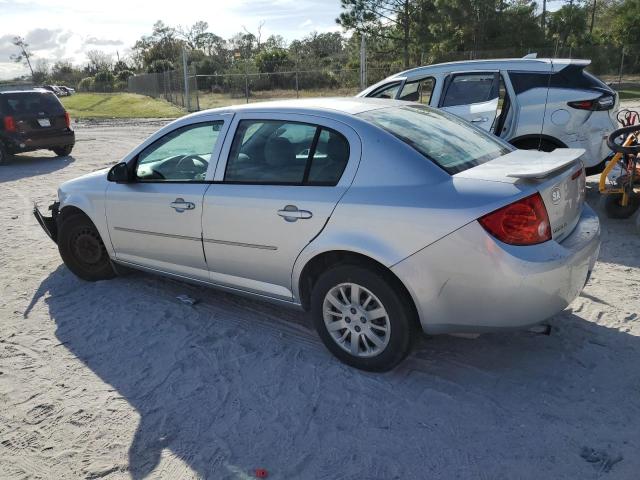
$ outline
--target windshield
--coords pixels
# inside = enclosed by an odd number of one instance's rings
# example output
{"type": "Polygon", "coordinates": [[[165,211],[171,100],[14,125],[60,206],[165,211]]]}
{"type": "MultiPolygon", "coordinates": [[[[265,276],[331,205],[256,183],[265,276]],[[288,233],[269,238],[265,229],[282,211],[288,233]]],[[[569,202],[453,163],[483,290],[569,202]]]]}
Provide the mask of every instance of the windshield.
{"type": "Polygon", "coordinates": [[[507,146],[489,134],[473,127],[457,117],[420,105],[406,105],[408,106],[395,107],[373,110],[361,113],[358,116],[380,127],[398,138],[438,165],[450,174],[458,173],[506,154],[512,151],[507,146]]]}

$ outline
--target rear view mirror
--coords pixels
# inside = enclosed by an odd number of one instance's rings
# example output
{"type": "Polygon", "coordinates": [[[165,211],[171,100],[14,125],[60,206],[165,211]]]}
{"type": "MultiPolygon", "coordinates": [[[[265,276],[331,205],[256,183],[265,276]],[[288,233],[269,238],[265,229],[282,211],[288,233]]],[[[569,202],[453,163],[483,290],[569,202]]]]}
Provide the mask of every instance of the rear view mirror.
{"type": "Polygon", "coordinates": [[[122,162],[113,166],[108,173],[107,179],[111,182],[120,183],[129,183],[131,180],[129,168],[126,162],[122,162]]]}

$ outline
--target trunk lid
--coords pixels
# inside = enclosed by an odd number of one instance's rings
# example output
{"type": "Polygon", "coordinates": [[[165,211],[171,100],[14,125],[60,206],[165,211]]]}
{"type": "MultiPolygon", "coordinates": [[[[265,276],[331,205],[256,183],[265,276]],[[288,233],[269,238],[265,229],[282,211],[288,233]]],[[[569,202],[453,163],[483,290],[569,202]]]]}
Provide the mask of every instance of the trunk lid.
{"type": "Polygon", "coordinates": [[[455,175],[457,177],[499,182],[516,183],[529,186],[540,193],[548,213],[553,240],[560,241],[570,234],[580,217],[585,199],[585,191],[586,179],[583,165],[579,158],[585,151],[581,149],[558,149],[552,152],[542,152],[530,150],[517,150],[455,175]]]}

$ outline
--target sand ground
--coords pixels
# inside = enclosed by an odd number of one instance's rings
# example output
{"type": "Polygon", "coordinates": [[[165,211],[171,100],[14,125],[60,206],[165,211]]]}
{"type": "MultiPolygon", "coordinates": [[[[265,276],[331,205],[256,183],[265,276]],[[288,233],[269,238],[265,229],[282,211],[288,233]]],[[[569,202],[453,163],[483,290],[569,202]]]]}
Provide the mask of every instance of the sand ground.
{"type": "MultiPolygon", "coordinates": [[[[567,310],[551,319],[552,335],[544,336],[526,332],[484,335],[475,340],[445,336],[420,339],[413,355],[393,373],[369,374],[341,365],[326,351],[301,313],[140,273],[98,283],[80,282],[62,264],[55,245],[45,236],[30,213],[33,201],[47,205],[61,182],[113,163],[164,122],[98,122],[77,126],[78,142],[71,157],[56,158],[46,153],[27,154],[0,170],[0,479],[251,478],[255,467],[267,468],[272,479],[638,479],[640,464],[640,241],[633,222],[602,219],[603,242],[600,257],[589,285],[567,310]],[[175,296],[185,293],[201,301],[193,307],[178,302],[175,296]]],[[[589,185],[588,202],[599,205],[593,177],[589,185]]]]}

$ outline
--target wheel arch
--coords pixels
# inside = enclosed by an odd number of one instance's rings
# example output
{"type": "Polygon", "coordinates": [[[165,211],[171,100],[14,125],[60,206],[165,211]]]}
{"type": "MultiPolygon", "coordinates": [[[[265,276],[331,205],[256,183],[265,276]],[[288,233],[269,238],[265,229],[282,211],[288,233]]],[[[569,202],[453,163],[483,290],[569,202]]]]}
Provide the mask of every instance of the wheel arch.
{"type": "Polygon", "coordinates": [[[563,142],[555,137],[549,135],[537,133],[538,134],[528,134],[517,136],[507,141],[515,147],[518,148],[517,144],[529,141],[538,141],[545,142],[549,143],[553,145],[557,148],[567,148],[567,145],[563,142]]]}
{"type": "Polygon", "coordinates": [[[364,254],[346,250],[329,250],[317,254],[308,260],[302,268],[300,272],[296,285],[299,300],[304,310],[308,311],[310,302],[311,292],[315,283],[323,272],[334,266],[347,263],[369,268],[380,273],[399,293],[405,297],[414,315],[415,320],[419,325],[418,311],[412,296],[407,288],[397,275],[390,269],[378,260],[364,254]]]}

